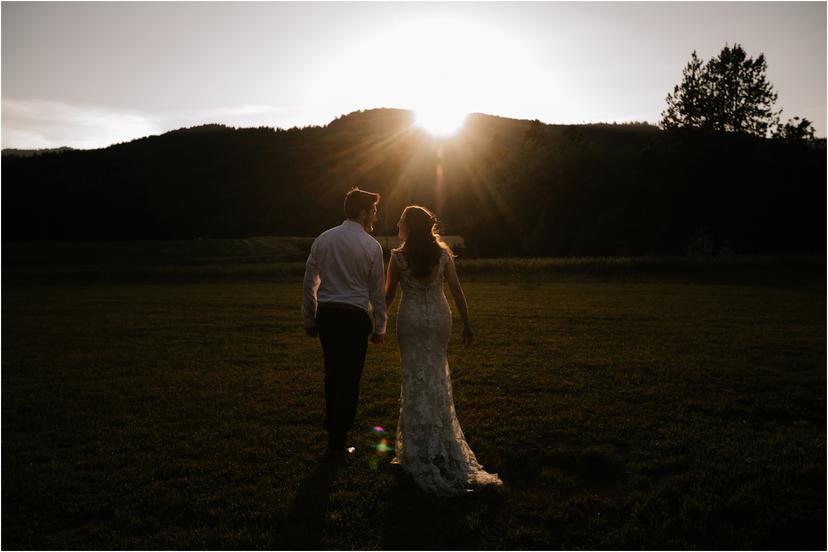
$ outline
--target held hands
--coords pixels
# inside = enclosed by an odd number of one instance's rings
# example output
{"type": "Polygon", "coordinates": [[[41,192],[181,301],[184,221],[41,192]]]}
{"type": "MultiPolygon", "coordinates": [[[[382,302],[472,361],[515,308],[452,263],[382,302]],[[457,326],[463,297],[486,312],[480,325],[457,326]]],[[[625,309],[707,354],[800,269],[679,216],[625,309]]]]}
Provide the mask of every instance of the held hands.
{"type": "Polygon", "coordinates": [[[463,339],[464,346],[468,347],[472,344],[474,337],[474,333],[470,326],[465,325],[463,329],[462,339],[463,339]]]}

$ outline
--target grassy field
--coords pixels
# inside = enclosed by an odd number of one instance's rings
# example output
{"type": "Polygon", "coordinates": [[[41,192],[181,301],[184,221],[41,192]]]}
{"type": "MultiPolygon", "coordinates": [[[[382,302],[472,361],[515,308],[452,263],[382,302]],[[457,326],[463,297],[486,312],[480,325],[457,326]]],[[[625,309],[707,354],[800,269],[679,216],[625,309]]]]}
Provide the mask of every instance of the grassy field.
{"type": "Polygon", "coordinates": [[[299,317],[299,281],[162,281],[107,283],[27,283],[24,278],[3,282],[2,306],[2,547],[51,549],[242,548],[339,549],[826,548],[826,299],[824,282],[782,284],[772,274],[747,283],[686,282],[647,276],[646,281],[519,278],[520,262],[489,272],[468,262],[465,287],[477,334],[476,345],[464,350],[455,337],[449,354],[458,416],[469,443],[487,470],[498,472],[506,484],[502,488],[457,499],[429,498],[370,446],[382,437],[370,428],[382,425],[393,442],[399,399],[398,354],[395,339],[369,349],[353,440],[360,452],[341,469],[322,463],[322,360],[318,342],[304,336],[299,317]]]}

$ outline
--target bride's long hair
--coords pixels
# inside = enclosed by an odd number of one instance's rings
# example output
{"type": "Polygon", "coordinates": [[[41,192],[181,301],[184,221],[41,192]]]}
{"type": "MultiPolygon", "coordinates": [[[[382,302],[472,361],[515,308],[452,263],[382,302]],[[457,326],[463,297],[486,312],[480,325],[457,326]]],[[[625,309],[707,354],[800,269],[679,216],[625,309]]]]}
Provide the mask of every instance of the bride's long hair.
{"type": "Polygon", "coordinates": [[[406,253],[413,276],[420,278],[428,276],[434,266],[438,263],[443,250],[447,251],[449,255],[453,255],[450,248],[442,239],[437,230],[438,221],[434,214],[424,207],[416,205],[411,205],[405,208],[402,217],[407,229],[407,236],[405,242],[394,251],[406,253]]]}

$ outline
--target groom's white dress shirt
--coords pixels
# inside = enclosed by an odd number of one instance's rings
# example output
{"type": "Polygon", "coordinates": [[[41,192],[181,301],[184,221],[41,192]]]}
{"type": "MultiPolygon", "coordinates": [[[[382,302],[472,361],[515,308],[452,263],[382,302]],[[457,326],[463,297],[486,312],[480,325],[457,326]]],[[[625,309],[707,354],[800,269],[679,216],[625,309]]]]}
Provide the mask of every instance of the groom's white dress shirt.
{"type": "Polygon", "coordinates": [[[325,231],[313,242],[307,262],[304,278],[304,294],[302,310],[305,328],[316,327],[315,319],[318,303],[342,303],[358,307],[369,313],[373,310],[375,334],[383,334],[386,330],[387,316],[384,289],[384,265],[381,245],[357,222],[346,219],[341,225],[325,231]]]}

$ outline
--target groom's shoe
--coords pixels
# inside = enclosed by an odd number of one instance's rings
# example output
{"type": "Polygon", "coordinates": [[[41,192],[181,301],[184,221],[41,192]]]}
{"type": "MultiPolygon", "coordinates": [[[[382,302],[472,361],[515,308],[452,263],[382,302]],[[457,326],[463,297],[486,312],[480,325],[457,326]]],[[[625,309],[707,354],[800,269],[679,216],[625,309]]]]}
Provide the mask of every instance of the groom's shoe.
{"type": "Polygon", "coordinates": [[[343,446],[341,447],[328,447],[327,452],[328,454],[348,456],[352,456],[355,455],[357,449],[353,446],[343,446]]]}
{"type": "Polygon", "coordinates": [[[356,448],[352,446],[348,447],[341,447],[333,448],[329,447],[326,451],[324,458],[326,461],[337,462],[343,462],[355,456],[356,448]]]}
{"type": "Polygon", "coordinates": [[[355,447],[345,445],[346,439],[346,433],[329,433],[328,444],[328,448],[325,457],[332,460],[343,460],[355,455],[356,451],[355,447]]]}

